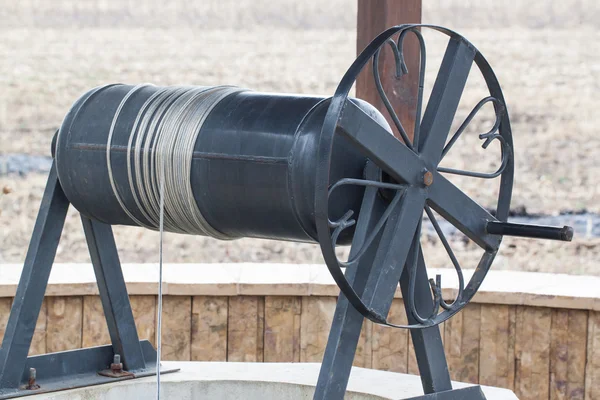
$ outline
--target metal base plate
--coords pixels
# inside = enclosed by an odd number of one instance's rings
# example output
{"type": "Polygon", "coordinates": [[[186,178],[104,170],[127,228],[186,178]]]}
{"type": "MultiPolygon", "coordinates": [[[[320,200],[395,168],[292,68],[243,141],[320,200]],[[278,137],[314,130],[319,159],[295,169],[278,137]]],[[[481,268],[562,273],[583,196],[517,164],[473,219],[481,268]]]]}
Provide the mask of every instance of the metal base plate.
{"type": "MultiPolygon", "coordinates": [[[[156,371],[156,352],[148,340],[141,340],[140,344],[147,368],[140,370],[129,371],[131,375],[116,377],[101,376],[97,372],[108,369],[113,359],[113,349],[111,345],[101,346],[28,357],[22,381],[23,383],[19,389],[0,389],[0,400],[51,392],[102,384],[155,375],[156,371]],[[34,390],[25,389],[28,380],[29,368],[36,368],[37,376],[36,382],[41,388],[34,390]]],[[[180,369],[161,369],[161,374],[175,372],[180,369]]]]}
{"type": "Polygon", "coordinates": [[[439,392],[411,398],[405,400],[486,400],[485,396],[480,386],[472,386],[470,387],[439,392]]]}

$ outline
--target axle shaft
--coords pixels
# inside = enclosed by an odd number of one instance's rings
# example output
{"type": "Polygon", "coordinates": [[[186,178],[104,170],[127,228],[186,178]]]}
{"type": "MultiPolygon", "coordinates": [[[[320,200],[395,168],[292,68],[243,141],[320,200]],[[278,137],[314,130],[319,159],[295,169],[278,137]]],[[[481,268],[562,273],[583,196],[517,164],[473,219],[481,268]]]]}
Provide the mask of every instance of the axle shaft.
{"type": "Polygon", "coordinates": [[[573,228],[569,226],[565,226],[561,228],[555,227],[536,225],[519,224],[507,222],[488,222],[486,228],[487,233],[491,234],[507,236],[513,236],[564,241],[571,241],[573,237],[573,228]]]}

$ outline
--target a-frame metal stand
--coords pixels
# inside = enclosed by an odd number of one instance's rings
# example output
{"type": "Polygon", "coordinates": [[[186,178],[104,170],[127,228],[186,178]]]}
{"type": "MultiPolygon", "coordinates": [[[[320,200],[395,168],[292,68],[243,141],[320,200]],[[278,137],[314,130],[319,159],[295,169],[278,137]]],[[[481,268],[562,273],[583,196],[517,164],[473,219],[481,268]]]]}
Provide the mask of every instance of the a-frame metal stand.
{"type": "MultiPolygon", "coordinates": [[[[56,168],[53,164],[43,197],[0,351],[0,399],[5,399],[152,375],[156,373],[156,352],[148,341],[139,340],[111,227],[82,216],[82,221],[112,344],[103,346],[28,357],[29,350],[69,205],[58,180],[56,168]],[[109,370],[117,353],[123,365],[123,371],[109,370]],[[30,382],[30,368],[35,368],[36,382],[30,382]]],[[[344,296],[340,294],[314,398],[331,400],[343,399],[364,317],[352,307],[344,296]]],[[[485,400],[479,385],[453,391],[438,326],[411,332],[425,395],[417,398],[446,400],[463,399],[485,400]]],[[[360,218],[368,220],[358,224],[363,229],[355,233],[356,240],[362,240],[381,214],[385,205],[379,201],[375,190],[368,189],[362,207],[370,212],[360,213],[360,218]]],[[[377,239],[370,248],[371,256],[367,256],[354,268],[349,268],[346,274],[359,294],[365,290],[369,275],[376,272],[379,267],[371,262],[378,243],[377,239]]],[[[426,312],[433,305],[423,257],[419,255],[415,301],[418,311],[426,312]]],[[[404,297],[408,295],[409,268],[404,268],[400,283],[404,297]]],[[[396,287],[388,293],[378,293],[382,302],[391,304],[396,287]]],[[[409,323],[415,323],[407,310],[409,323]]],[[[175,371],[161,369],[162,373],[175,371]]]]}
{"type": "MultiPolygon", "coordinates": [[[[340,400],[344,398],[364,318],[349,302],[344,295],[340,292],[314,396],[314,400],[340,400]]],[[[410,330],[424,392],[423,396],[412,398],[414,400],[486,400],[480,386],[475,386],[453,390],[440,332],[438,325],[427,328],[410,330]]],[[[385,210],[386,205],[381,199],[376,188],[366,188],[353,241],[362,242],[375,225],[385,210]]],[[[378,273],[383,266],[373,262],[381,237],[381,233],[356,265],[346,268],[346,278],[353,286],[357,294],[362,296],[367,288],[370,275],[378,273]]],[[[414,303],[417,310],[422,316],[432,311],[433,301],[423,256],[419,251],[414,303]]],[[[382,308],[389,311],[397,286],[380,289],[377,293],[382,308]]],[[[404,266],[399,285],[404,299],[408,298],[410,273],[410,268],[404,266]]],[[[417,323],[404,301],[409,325],[417,323]]],[[[369,178],[376,179],[377,172],[368,167],[366,171],[369,178]]],[[[353,249],[361,247],[353,245],[353,249]]]]}
{"type": "MultiPolygon", "coordinates": [[[[156,374],[156,351],[147,340],[139,340],[111,227],[107,225],[81,216],[112,345],[102,346],[28,357],[29,350],[69,205],[59,182],[55,165],[53,162],[32,236],[0,351],[0,399],[4,399],[111,382],[156,374]],[[109,369],[115,358],[118,354],[123,368],[109,369]]],[[[161,373],[174,371],[161,369],[161,373]]]]}

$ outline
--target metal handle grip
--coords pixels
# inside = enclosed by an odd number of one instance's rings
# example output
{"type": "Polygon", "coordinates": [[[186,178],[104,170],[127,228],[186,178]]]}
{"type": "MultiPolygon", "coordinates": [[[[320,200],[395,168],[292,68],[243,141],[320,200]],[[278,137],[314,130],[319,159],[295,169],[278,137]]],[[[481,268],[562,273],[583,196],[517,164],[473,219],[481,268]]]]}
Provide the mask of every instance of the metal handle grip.
{"type": "Polygon", "coordinates": [[[573,237],[573,228],[569,226],[565,226],[561,228],[555,227],[536,225],[519,224],[507,222],[494,222],[487,222],[486,229],[487,233],[496,235],[524,237],[555,240],[566,241],[571,241],[573,237]]]}

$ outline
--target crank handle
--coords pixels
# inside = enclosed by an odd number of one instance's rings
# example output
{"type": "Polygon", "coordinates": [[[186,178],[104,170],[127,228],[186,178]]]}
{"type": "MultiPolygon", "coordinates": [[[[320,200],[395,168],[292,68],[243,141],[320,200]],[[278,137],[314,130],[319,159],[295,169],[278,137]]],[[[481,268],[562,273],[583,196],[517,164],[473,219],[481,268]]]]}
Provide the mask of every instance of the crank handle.
{"type": "Polygon", "coordinates": [[[519,224],[516,223],[489,221],[486,226],[486,232],[490,234],[508,236],[513,236],[564,241],[571,241],[573,237],[573,228],[569,226],[565,226],[561,228],[548,226],[535,225],[519,224]]]}

